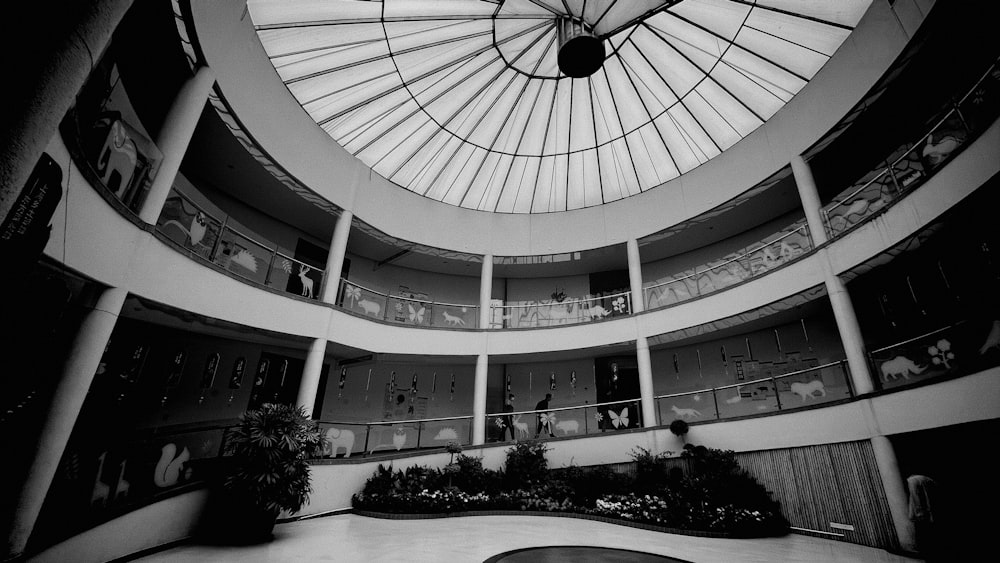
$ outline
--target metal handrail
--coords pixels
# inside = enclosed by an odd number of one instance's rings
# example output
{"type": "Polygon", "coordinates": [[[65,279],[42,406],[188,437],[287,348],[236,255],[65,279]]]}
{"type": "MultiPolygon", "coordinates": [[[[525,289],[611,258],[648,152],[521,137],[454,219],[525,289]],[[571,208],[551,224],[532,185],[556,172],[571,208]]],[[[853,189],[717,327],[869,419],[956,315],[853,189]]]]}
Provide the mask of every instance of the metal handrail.
{"type": "Polygon", "coordinates": [[[598,403],[580,405],[563,407],[557,407],[540,410],[531,410],[507,412],[495,413],[487,413],[486,417],[495,416],[511,416],[523,414],[533,414],[555,412],[579,409],[583,408],[600,407],[623,404],[621,403],[638,402],[642,399],[638,397],[633,399],[625,399],[621,400],[598,403]]]}
{"type": "Polygon", "coordinates": [[[746,251],[732,258],[719,263],[696,266],[696,271],[690,274],[677,278],[675,278],[643,287],[643,291],[649,290],[680,281],[703,274],[707,271],[713,270],[738,261],[762,249],[770,246],[800,231],[808,230],[808,225],[802,224],[796,228],[786,233],[781,236],[754,248],[746,251]],[[697,271],[698,266],[704,268],[701,272],[697,271]]]}
{"type": "Polygon", "coordinates": [[[533,304],[515,305],[509,305],[507,304],[495,306],[491,306],[491,308],[526,308],[542,306],[564,306],[570,304],[582,303],[613,298],[621,296],[630,296],[631,292],[629,289],[621,292],[603,296],[588,297],[582,298],[578,298],[571,300],[556,301],[552,303],[534,302],[533,304]]]}
{"type": "Polygon", "coordinates": [[[393,295],[368,288],[353,281],[350,281],[345,278],[341,278],[342,284],[347,284],[356,287],[365,291],[382,297],[421,303],[427,303],[435,305],[440,305],[450,307],[467,307],[478,308],[479,304],[464,304],[441,302],[417,299],[393,295]]]}
{"type": "Polygon", "coordinates": [[[869,354],[874,354],[904,345],[939,333],[957,327],[960,323],[956,323],[951,325],[937,329],[933,331],[896,343],[874,350],[870,351],[869,354]]]}
{"type": "Polygon", "coordinates": [[[368,426],[388,426],[400,424],[407,424],[433,422],[456,420],[473,419],[475,415],[461,415],[463,416],[442,417],[422,419],[387,421],[350,422],[344,421],[338,421],[316,420],[318,424],[329,424],[350,425],[359,426],[363,425],[368,426]]]}
{"type": "MultiPolygon", "coordinates": [[[[961,115],[956,106],[952,107],[928,129],[926,133],[898,158],[886,166],[881,168],[879,174],[851,193],[838,201],[832,202],[821,208],[825,216],[834,209],[845,204],[886,174],[890,172],[892,168],[906,158],[913,151],[919,147],[931,135],[954,114],[961,115]]],[[[961,105],[975,92],[991,73],[998,63],[994,61],[969,90],[956,102],[955,106],[961,105]]],[[[827,217],[827,227],[832,228],[827,217]]]]}

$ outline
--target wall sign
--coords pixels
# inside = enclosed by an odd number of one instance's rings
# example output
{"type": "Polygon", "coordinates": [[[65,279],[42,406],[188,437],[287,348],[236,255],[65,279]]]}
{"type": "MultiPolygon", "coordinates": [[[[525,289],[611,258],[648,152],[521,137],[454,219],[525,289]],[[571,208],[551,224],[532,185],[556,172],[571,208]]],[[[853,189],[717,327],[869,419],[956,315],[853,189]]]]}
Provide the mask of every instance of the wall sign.
{"type": "Polygon", "coordinates": [[[12,270],[20,269],[36,262],[48,241],[51,229],[49,224],[62,196],[62,170],[50,155],[43,153],[33,169],[25,185],[18,195],[13,205],[0,226],[0,251],[12,270]]]}
{"type": "Polygon", "coordinates": [[[184,350],[180,350],[174,354],[168,368],[168,374],[165,385],[168,387],[174,387],[178,385],[182,378],[187,358],[187,352],[184,350]]]}

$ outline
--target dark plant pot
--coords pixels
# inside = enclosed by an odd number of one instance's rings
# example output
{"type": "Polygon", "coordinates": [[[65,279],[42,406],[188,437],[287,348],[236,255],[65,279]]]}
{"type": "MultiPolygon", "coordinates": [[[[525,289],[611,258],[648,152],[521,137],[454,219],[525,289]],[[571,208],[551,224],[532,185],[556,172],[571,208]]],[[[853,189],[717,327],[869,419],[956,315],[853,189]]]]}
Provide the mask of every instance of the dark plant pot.
{"type": "Polygon", "coordinates": [[[269,542],[273,538],[273,530],[278,514],[264,509],[256,504],[254,500],[228,490],[214,490],[210,498],[203,519],[201,530],[202,540],[208,543],[231,545],[243,545],[269,542]]]}

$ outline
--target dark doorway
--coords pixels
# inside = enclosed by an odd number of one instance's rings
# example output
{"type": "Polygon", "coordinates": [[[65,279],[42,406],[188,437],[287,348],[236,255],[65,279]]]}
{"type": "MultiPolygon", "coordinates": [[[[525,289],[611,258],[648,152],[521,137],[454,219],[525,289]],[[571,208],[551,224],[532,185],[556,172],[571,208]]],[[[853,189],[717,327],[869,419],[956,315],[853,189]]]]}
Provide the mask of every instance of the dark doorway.
{"type": "Polygon", "coordinates": [[[610,402],[615,404],[599,408],[600,415],[599,426],[602,430],[616,430],[641,427],[639,401],[640,394],[637,361],[635,356],[614,356],[595,359],[595,372],[597,400],[600,404],[610,402]]]}

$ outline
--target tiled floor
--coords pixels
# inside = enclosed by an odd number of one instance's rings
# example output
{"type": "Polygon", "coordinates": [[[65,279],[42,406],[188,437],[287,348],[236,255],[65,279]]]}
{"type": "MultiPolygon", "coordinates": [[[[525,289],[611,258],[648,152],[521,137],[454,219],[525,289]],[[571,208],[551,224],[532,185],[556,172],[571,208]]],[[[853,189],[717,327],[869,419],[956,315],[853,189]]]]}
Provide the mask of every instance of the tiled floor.
{"type": "Polygon", "coordinates": [[[900,563],[917,561],[879,550],[836,541],[796,535],[777,538],[746,540],[727,540],[666,534],[593,521],[568,518],[527,516],[481,516],[418,520],[383,520],[354,515],[339,515],[276,525],[274,541],[257,546],[231,547],[184,545],[139,559],[143,562],[232,562],[237,563],[319,561],[357,562],[414,562],[479,563],[496,554],[525,547],[552,545],[592,545],[643,551],[670,556],[694,562],[774,562],[845,563],[853,562],[900,563]]]}

